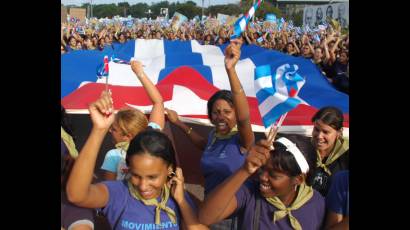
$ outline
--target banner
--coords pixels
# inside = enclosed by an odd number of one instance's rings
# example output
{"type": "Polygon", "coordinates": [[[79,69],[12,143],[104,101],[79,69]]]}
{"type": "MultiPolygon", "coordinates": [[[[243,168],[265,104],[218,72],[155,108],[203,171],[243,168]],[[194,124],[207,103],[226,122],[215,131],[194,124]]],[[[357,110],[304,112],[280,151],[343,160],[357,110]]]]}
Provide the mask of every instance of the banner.
{"type": "MultiPolygon", "coordinates": [[[[112,92],[114,107],[118,109],[127,106],[135,107],[149,114],[152,105],[144,89],[129,65],[114,62],[115,58],[128,61],[132,57],[141,61],[145,65],[144,70],[147,75],[157,87],[163,98],[165,106],[178,112],[179,115],[204,123],[209,124],[206,108],[207,100],[219,89],[230,89],[229,79],[224,66],[224,51],[228,43],[221,46],[201,45],[196,41],[172,41],[151,39],[147,40],[138,39],[129,41],[118,49],[99,51],[94,50],[68,53],[61,56],[61,102],[68,111],[81,113],[87,112],[88,104],[96,100],[105,88],[106,78],[97,78],[96,69],[101,63],[105,55],[110,59],[109,68],[108,87],[112,92]]],[[[315,64],[302,57],[295,57],[279,52],[265,49],[255,45],[242,45],[241,50],[241,56],[236,67],[237,74],[247,98],[250,109],[250,120],[254,131],[264,129],[264,123],[258,107],[257,95],[258,91],[254,86],[254,75],[255,67],[268,65],[272,73],[286,73],[286,66],[292,67],[297,66],[297,72],[305,81],[297,96],[301,103],[289,112],[282,126],[292,126],[298,129],[302,127],[312,125],[311,119],[315,112],[325,106],[335,106],[341,109],[347,117],[345,127],[348,127],[349,96],[336,90],[321,73],[315,64]]],[[[286,84],[290,87],[287,94],[293,95],[292,84],[286,84]]]]}
{"type": "Polygon", "coordinates": [[[177,31],[180,27],[182,23],[188,20],[186,16],[181,14],[177,12],[175,12],[172,19],[171,24],[172,29],[175,31],[177,31]]]}
{"type": "Polygon", "coordinates": [[[221,25],[226,23],[229,16],[229,15],[222,14],[218,13],[217,15],[217,19],[221,25]]]}
{"type": "Polygon", "coordinates": [[[342,28],[348,27],[349,23],[349,5],[348,1],[343,3],[339,3],[322,5],[312,5],[304,7],[303,21],[303,25],[306,26],[308,25],[311,28],[317,27],[318,25],[322,25],[326,22],[327,18],[329,18],[337,20],[342,28]]]}

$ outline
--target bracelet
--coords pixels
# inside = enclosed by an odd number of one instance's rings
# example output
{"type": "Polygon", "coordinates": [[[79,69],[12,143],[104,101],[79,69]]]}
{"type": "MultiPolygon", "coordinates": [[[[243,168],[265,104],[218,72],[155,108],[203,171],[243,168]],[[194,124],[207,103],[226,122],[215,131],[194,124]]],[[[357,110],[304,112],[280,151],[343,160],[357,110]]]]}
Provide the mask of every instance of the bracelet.
{"type": "Polygon", "coordinates": [[[238,92],[236,92],[232,90],[232,93],[235,94],[239,94],[245,91],[243,89],[242,86],[238,92]]]}
{"type": "Polygon", "coordinates": [[[188,130],[187,132],[186,130],[187,135],[188,135],[192,132],[192,128],[191,126],[188,130]]]}

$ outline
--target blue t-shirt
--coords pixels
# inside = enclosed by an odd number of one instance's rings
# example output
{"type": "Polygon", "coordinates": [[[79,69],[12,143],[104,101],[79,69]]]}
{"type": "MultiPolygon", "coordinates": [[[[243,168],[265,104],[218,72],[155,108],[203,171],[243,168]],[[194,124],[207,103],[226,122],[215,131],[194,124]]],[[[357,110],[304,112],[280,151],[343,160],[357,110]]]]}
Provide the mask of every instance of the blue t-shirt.
{"type": "Polygon", "coordinates": [[[349,172],[348,170],[344,170],[336,173],[333,177],[332,183],[329,191],[326,198],[326,205],[328,209],[336,213],[341,214],[344,216],[348,216],[349,214],[349,172]]]}
{"type": "Polygon", "coordinates": [[[217,140],[211,145],[212,140],[213,138],[214,132],[211,132],[209,135],[207,144],[204,152],[201,158],[200,164],[203,175],[205,179],[205,195],[207,194],[218,185],[221,183],[234,172],[244,164],[245,157],[240,151],[239,133],[233,135],[230,139],[217,140]]]}
{"type": "MultiPolygon", "coordinates": [[[[322,195],[314,189],[313,197],[301,207],[299,209],[291,211],[292,215],[297,219],[303,229],[313,230],[321,228],[322,222],[325,216],[325,201],[322,195]]],[[[238,219],[239,219],[238,228],[239,229],[252,229],[256,203],[256,193],[259,193],[259,187],[257,182],[253,184],[249,183],[242,185],[236,194],[238,219]],[[245,228],[241,227],[245,225],[245,228]]],[[[270,204],[262,197],[258,195],[261,200],[260,210],[259,225],[259,230],[268,229],[286,229],[293,230],[290,224],[289,217],[287,216],[273,223],[273,213],[278,209],[270,204]]]]}
{"type": "MultiPolygon", "coordinates": [[[[132,197],[129,192],[128,187],[125,181],[105,181],[101,182],[107,186],[109,193],[109,199],[107,205],[102,210],[111,226],[113,228],[115,223],[118,221],[117,227],[113,230],[142,229],[180,229],[181,221],[181,214],[177,204],[171,195],[167,203],[167,206],[174,210],[176,214],[177,223],[173,224],[165,211],[161,210],[160,217],[161,222],[159,227],[155,223],[155,211],[156,207],[152,205],[147,206],[140,201],[132,197]]],[[[187,193],[185,193],[186,201],[196,210],[195,206],[187,193]]]]}
{"type": "MultiPolygon", "coordinates": [[[[128,167],[127,167],[125,159],[126,157],[126,151],[125,151],[121,149],[113,149],[109,151],[106,153],[101,169],[114,173],[118,174],[117,175],[116,179],[121,180],[126,179],[128,171],[128,167]]],[[[161,130],[161,128],[157,123],[153,122],[149,122],[148,127],[154,129],[161,130]]]]}

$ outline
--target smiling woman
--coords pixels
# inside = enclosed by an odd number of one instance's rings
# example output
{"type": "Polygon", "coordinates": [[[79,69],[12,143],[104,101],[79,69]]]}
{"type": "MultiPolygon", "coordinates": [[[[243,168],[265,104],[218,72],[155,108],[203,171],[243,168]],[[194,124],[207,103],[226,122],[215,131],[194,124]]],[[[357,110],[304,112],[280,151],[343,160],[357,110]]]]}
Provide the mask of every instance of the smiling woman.
{"type": "Polygon", "coordinates": [[[230,177],[217,187],[206,199],[200,210],[199,216],[200,222],[207,225],[217,222],[235,212],[239,218],[238,229],[249,229],[253,230],[262,229],[320,229],[325,215],[325,205],[324,198],[305,182],[309,179],[311,169],[314,168],[314,147],[301,136],[290,135],[286,138],[282,137],[273,142],[274,150],[270,150],[271,143],[266,140],[259,141],[257,145],[251,147],[244,164],[230,177]],[[248,180],[256,171],[259,175],[259,181],[253,181],[248,180]]]}
{"type": "Polygon", "coordinates": [[[317,169],[315,170],[312,182],[312,186],[323,195],[326,196],[332,179],[332,175],[339,171],[349,169],[349,140],[343,137],[343,114],[338,108],[332,107],[324,107],[315,114],[312,119],[314,126],[312,133],[312,142],[316,149],[317,163],[317,169]]]}
{"type": "MultiPolygon", "coordinates": [[[[225,67],[230,83],[231,91],[225,90],[218,91],[212,95],[207,104],[208,117],[215,128],[209,134],[207,140],[200,136],[197,132],[180,121],[175,111],[166,109],[169,120],[183,131],[199,149],[203,150],[200,166],[205,180],[205,196],[207,196],[215,187],[221,183],[243,164],[245,158],[245,154],[254,141],[254,137],[249,118],[249,106],[244,92],[235,70],[235,66],[239,59],[241,52],[240,48],[242,44],[242,40],[235,40],[225,49],[225,67]]],[[[221,226],[211,226],[211,229],[231,229],[231,225],[235,225],[235,217],[230,218],[218,224],[221,226]]]]}
{"type": "Polygon", "coordinates": [[[95,184],[91,184],[93,171],[101,144],[106,134],[115,120],[114,114],[110,113],[113,105],[110,93],[104,91],[99,99],[90,105],[89,110],[93,126],[92,130],[74,165],[67,183],[67,196],[69,201],[81,207],[90,208],[100,208],[107,218],[113,230],[117,230],[138,228],[145,229],[157,229],[161,228],[174,229],[207,229],[198,223],[196,215],[192,209],[194,206],[188,195],[184,190],[184,181],[182,170],[177,167],[174,175],[175,161],[174,151],[170,139],[164,134],[159,131],[150,129],[140,132],[131,142],[127,151],[126,162],[131,175],[129,179],[110,181],[95,184]]]}

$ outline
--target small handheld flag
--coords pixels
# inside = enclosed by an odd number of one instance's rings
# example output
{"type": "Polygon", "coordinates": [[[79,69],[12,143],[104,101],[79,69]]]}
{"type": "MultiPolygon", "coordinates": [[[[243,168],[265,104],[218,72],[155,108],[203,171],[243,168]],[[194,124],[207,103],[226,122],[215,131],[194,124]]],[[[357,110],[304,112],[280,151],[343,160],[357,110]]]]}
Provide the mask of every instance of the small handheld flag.
{"type": "Polygon", "coordinates": [[[251,18],[252,18],[255,12],[260,5],[262,1],[263,0],[258,0],[258,2],[253,5],[250,9],[247,14],[237,20],[234,25],[234,32],[230,39],[235,39],[239,37],[240,37],[241,33],[245,31],[246,30],[246,26],[251,18]]]}
{"type": "Polygon", "coordinates": [[[256,96],[258,103],[258,108],[262,118],[265,128],[267,128],[273,124],[277,119],[291,110],[297,107],[301,102],[297,95],[306,80],[297,73],[298,67],[297,65],[283,64],[276,69],[275,72],[271,71],[271,66],[267,65],[257,66],[255,69],[255,78],[254,85],[256,96]]]}
{"type": "Polygon", "coordinates": [[[106,78],[106,82],[105,89],[107,93],[108,91],[108,79],[109,69],[108,56],[106,56],[108,55],[104,56],[104,70],[107,74],[106,78]]]}

